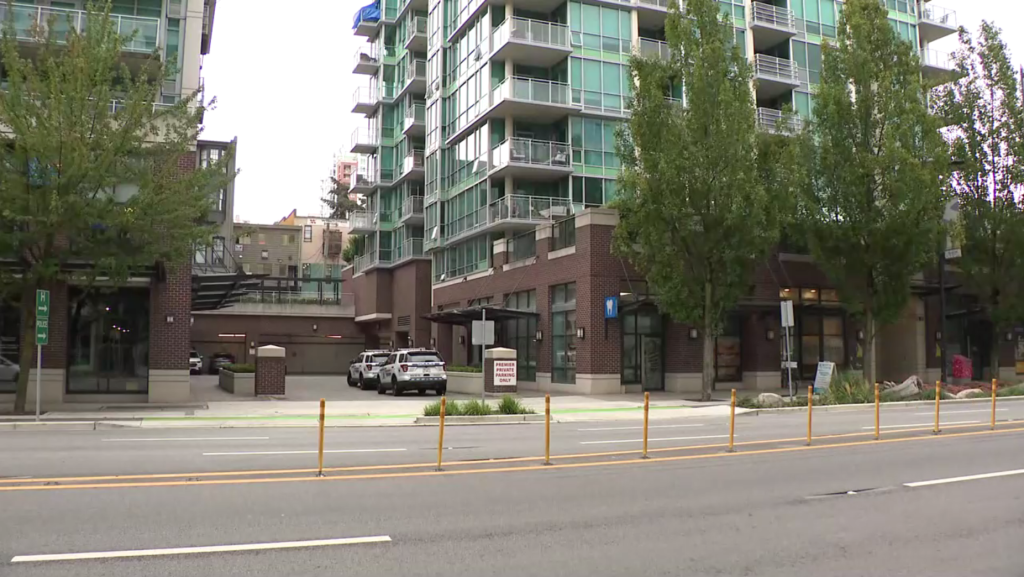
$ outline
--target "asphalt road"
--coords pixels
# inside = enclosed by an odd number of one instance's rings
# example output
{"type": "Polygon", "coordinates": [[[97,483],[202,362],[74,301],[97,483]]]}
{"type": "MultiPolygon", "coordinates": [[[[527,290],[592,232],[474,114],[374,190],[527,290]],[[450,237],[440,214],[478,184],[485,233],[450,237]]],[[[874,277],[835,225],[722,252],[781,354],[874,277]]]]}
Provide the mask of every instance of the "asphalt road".
{"type": "MultiPolygon", "coordinates": [[[[436,456],[436,427],[363,428],[328,431],[328,446],[343,449],[406,449],[401,451],[328,454],[330,466],[382,467],[330,474],[320,481],[307,474],[248,474],[217,484],[202,484],[215,476],[196,476],[197,483],[130,481],[125,485],[73,488],[75,481],[0,480],[0,576],[271,575],[839,575],[1024,576],[1024,491],[1023,423],[1007,422],[1020,412],[1008,402],[996,434],[970,421],[988,419],[984,413],[948,414],[942,436],[912,429],[931,420],[918,409],[887,411],[881,444],[868,435],[816,439],[813,448],[804,448],[805,414],[740,418],[737,438],[739,453],[730,455],[715,447],[652,452],[653,460],[641,461],[633,454],[570,458],[563,455],[638,450],[636,422],[565,424],[553,428],[555,466],[543,468],[536,460],[449,466],[439,475],[423,467],[388,468],[399,463],[426,463],[436,456]],[[264,550],[50,561],[24,556],[97,553],[270,543],[264,550]],[[285,542],[386,536],[390,541],[279,548],[285,542]],[[993,473],[1002,475],[922,486],[904,484],[993,473]]],[[[316,454],[213,455],[207,454],[315,449],[315,432],[308,429],[191,430],[0,433],[0,477],[76,476],[278,469],[314,465],[316,454]]],[[[533,425],[450,427],[445,438],[452,460],[541,455],[544,428],[533,425]]],[[[719,444],[724,422],[659,419],[652,438],[698,437],[651,442],[652,449],[719,444]]],[[[816,413],[816,433],[856,434],[873,423],[870,413],[816,413]]]]}

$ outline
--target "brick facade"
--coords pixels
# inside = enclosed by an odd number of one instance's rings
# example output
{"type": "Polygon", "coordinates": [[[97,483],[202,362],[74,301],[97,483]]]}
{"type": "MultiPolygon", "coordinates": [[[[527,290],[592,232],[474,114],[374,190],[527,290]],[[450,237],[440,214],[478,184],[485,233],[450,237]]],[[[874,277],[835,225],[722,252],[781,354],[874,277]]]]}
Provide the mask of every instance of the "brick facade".
{"type": "Polygon", "coordinates": [[[431,335],[431,323],[422,317],[430,312],[431,262],[415,258],[389,269],[376,269],[354,276],[352,267],[346,268],[342,275],[342,282],[347,284],[355,295],[355,315],[369,348],[387,348],[392,341],[395,347],[406,347],[410,338],[414,346],[429,346],[431,335]]]}
{"type": "Polygon", "coordinates": [[[188,354],[191,347],[190,330],[191,294],[191,263],[182,265],[169,265],[165,267],[165,278],[154,280],[150,288],[150,369],[165,370],[188,370],[188,354]]]}
{"type": "Polygon", "coordinates": [[[271,358],[261,357],[256,361],[255,394],[258,396],[268,395],[279,396],[284,396],[286,392],[285,382],[286,380],[286,360],[283,358],[271,358]]]}

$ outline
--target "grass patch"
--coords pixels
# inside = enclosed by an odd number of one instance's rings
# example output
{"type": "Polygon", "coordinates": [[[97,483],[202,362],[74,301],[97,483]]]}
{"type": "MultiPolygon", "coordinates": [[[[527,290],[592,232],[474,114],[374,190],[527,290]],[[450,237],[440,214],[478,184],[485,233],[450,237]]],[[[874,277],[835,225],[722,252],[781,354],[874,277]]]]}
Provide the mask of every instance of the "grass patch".
{"type": "Polygon", "coordinates": [[[227,364],[222,367],[224,369],[234,373],[256,373],[256,368],[254,364],[242,364],[240,363],[236,364],[227,364]]]}
{"type": "Polygon", "coordinates": [[[482,372],[482,369],[478,367],[466,366],[449,366],[446,368],[446,372],[469,373],[474,373],[478,374],[482,372]]]}
{"type": "Polygon", "coordinates": [[[510,395],[504,395],[498,404],[497,409],[497,413],[505,415],[512,415],[535,414],[534,410],[522,404],[520,400],[510,395]]]}

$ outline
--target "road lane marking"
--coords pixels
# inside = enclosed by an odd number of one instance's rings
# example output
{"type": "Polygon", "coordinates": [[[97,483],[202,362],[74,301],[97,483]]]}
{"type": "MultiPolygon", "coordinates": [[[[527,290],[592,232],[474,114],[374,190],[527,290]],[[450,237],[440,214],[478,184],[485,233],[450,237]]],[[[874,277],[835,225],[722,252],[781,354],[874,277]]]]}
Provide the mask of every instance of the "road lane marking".
{"type": "MultiPolygon", "coordinates": [[[[258,455],[291,455],[318,454],[318,450],[295,450],[293,451],[263,451],[241,452],[215,452],[203,453],[203,456],[235,456],[258,455]]],[[[366,453],[389,452],[403,452],[408,449],[403,448],[388,448],[384,449],[354,449],[332,450],[324,450],[323,453],[366,453]]]]}
{"type": "Polygon", "coordinates": [[[918,482],[906,483],[903,486],[913,488],[952,483],[1003,477],[1024,474],[1024,469],[1013,470],[991,473],[966,476],[918,482]]]}
{"type": "MultiPolygon", "coordinates": [[[[930,423],[903,424],[899,425],[883,425],[879,428],[897,428],[920,427],[934,425],[934,422],[930,423]]],[[[974,424],[980,423],[982,421],[973,420],[975,421],[964,421],[940,422],[940,427],[944,426],[974,424]]],[[[873,430],[875,426],[866,426],[861,429],[868,430],[873,430]]]]}
{"type": "MultiPolygon", "coordinates": [[[[1024,427],[991,431],[987,430],[939,435],[932,435],[893,439],[870,440],[831,444],[806,445],[740,452],[721,452],[697,455],[682,455],[644,459],[637,458],[624,460],[574,463],[554,463],[550,465],[529,465],[510,467],[437,471],[433,470],[395,473],[375,473],[358,475],[317,477],[313,476],[272,478],[142,482],[136,483],[27,486],[0,487],[0,492],[84,489],[95,489],[219,485],[261,484],[268,483],[345,481],[482,474],[536,471],[647,464],[748,456],[864,446],[871,446],[918,441],[931,441],[965,437],[982,436],[1024,432],[1024,427]]],[[[539,457],[531,457],[532,461],[539,461],[539,457]]],[[[446,467],[452,463],[443,463],[446,467]]],[[[707,446],[686,448],[703,448],[707,446]]]]}
{"type": "MultiPolygon", "coordinates": [[[[701,439],[724,438],[728,437],[728,435],[710,435],[708,436],[673,437],[665,438],[649,438],[648,442],[661,441],[694,440],[701,439]]],[[[612,440],[600,441],[584,441],[579,443],[584,445],[603,444],[633,443],[638,442],[643,442],[643,438],[639,439],[612,440]]]]}
{"type": "MultiPolygon", "coordinates": [[[[991,409],[980,409],[976,410],[949,410],[943,411],[943,414],[954,414],[977,413],[991,413],[991,409]]],[[[918,413],[913,413],[916,415],[921,415],[926,416],[935,414],[932,412],[920,412],[918,413]]],[[[1003,408],[1001,409],[995,409],[998,411],[1009,411],[1009,409],[1003,408]]]]}
{"type": "Polygon", "coordinates": [[[373,536],[369,537],[330,539],[285,542],[173,548],[118,551],[96,552],[61,554],[49,554],[16,556],[11,559],[11,563],[62,561],[160,556],[211,553],[303,548],[388,542],[392,541],[389,536],[373,536]]]}
{"type": "MultiPolygon", "coordinates": [[[[628,427],[613,427],[591,428],[585,428],[577,429],[577,431],[605,431],[628,430],[642,430],[643,426],[632,426],[628,427]]],[[[648,427],[649,429],[670,428],[679,428],[702,427],[706,425],[702,424],[680,424],[678,425],[653,425],[648,427]]]]}
{"type": "MultiPolygon", "coordinates": [[[[69,477],[43,477],[35,478],[31,476],[0,478],[0,491],[30,489],[35,487],[2,487],[6,484],[25,483],[24,479],[30,479],[32,483],[53,483],[55,488],[62,483],[78,483],[102,481],[113,481],[224,477],[264,475],[309,474],[319,472],[316,468],[280,469],[148,474],[133,474],[69,477]]],[[[327,473],[398,470],[424,468],[436,468],[436,461],[429,463],[416,463],[338,467],[326,467],[322,470],[327,473]]],[[[620,450],[584,453],[574,453],[551,456],[557,459],[572,459],[610,457],[635,454],[635,450],[620,450]]],[[[649,448],[648,453],[724,448],[727,444],[712,444],[649,448]]],[[[804,442],[807,437],[756,440],[734,443],[738,447],[775,443],[804,442]]],[[[516,463],[537,461],[537,456],[487,459],[491,463],[516,463]]],[[[815,436],[814,440],[825,440],[867,436],[873,433],[846,433],[815,436]]],[[[444,466],[480,466],[484,461],[478,460],[444,462],[444,466]]],[[[925,428],[901,430],[898,433],[932,431],[931,426],[925,428]]],[[[1024,431],[1024,428],[998,430],[998,432],[1024,431]]],[[[958,425],[947,428],[969,428],[973,425],[958,425]]],[[[1002,421],[999,425],[1017,424],[1002,421]]],[[[127,486],[123,484],[110,486],[127,486]]]]}
{"type": "Polygon", "coordinates": [[[102,439],[103,442],[174,442],[197,441],[230,441],[253,440],[269,440],[269,437],[200,437],[194,438],[181,437],[177,438],[134,438],[122,439],[118,438],[102,439]]]}

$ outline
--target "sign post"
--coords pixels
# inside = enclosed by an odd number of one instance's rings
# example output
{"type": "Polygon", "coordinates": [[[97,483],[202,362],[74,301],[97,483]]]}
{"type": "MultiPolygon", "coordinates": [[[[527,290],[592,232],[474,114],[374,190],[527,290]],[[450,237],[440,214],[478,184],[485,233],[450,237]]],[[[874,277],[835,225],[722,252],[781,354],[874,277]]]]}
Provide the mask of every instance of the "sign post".
{"type": "Polygon", "coordinates": [[[792,360],[792,352],[790,338],[791,329],[795,324],[794,320],[793,303],[790,299],[780,302],[781,310],[781,325],[785,335],[785,361],[784,365],[787,370],[789,391],[791,400],[795,395],[792,378],[792,369],[794,364],[792,360]]]}
{"type": "Polygon", "coordinates": [[[48,324],[50,308],[50,293],[46,290],[36,290],[36,330],[35,328],[37,350],[36,355],[36,388],[35,395],[36,405],[35,420],[39,422],[41,413],[41,356],[42,346],[48,344],[48,324]]]}
{"type": "Polygon", "coordinates": [[[483,370],[485,362],[486,346],[494,344],[495,336],[494,321],[488,322],[486,319],[486,308],[481,308],[482,321],[472,321],[472,345],[481,345],[481,359],[480,357],[482,386],[481,399],[486,402],[486,393],[484,383],[484,372],[483,370]]]}

